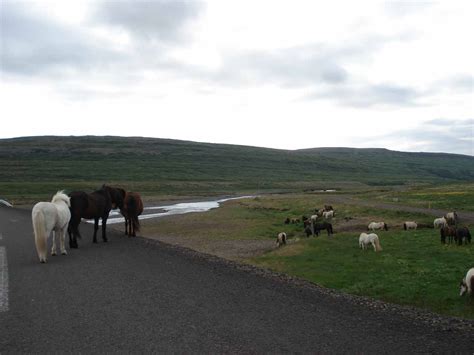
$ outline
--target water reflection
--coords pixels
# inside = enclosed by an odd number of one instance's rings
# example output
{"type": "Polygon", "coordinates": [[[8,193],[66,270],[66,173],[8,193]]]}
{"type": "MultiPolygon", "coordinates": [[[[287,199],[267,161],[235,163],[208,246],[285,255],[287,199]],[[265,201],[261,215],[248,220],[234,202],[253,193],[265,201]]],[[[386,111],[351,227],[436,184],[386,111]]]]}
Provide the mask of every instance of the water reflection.
{"type": "MultiPolygon", "coordinates": [[[[257,197],[255,196],[241,196],[239,197],[227,198],[216,200],[199,202],[179,203],[171,205],[145,207],[143,214],[139,216],[140,220],[156,218],[173,215],[177,215],[195,212],[205,212],[219,207],[221,203],[231,200],[250,198],[257,197]]],[[[123,223],[124,219],[118,211],[111,211],[107,224],[123,223]]]]}

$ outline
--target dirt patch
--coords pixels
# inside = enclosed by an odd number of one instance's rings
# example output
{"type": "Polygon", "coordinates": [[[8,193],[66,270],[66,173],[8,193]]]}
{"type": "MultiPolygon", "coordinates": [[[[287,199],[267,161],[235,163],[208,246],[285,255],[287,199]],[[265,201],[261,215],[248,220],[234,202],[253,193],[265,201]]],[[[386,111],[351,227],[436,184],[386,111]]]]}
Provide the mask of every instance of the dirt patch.
{"type": "Polygon", "coordinates": [[[271,240],[211,240],[203,238],[195,238],[175,236],[155,235],[142,235],[147,238],[157,240],[173,245],[181,246],[195,250],[199,252],[214,255],[229,260],[237,261],[254,257],[262,254],[270,250],[275,249],[275,242],[271,240]]]}

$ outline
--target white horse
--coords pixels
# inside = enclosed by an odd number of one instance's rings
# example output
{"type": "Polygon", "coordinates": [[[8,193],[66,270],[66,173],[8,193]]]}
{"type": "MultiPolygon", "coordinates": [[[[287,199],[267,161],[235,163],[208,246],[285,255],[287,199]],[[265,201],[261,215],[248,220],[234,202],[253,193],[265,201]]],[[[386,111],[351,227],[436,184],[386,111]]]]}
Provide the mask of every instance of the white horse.
{"type": "Polygon", "coordinates": [[[330,210],[332,211],[327,211],[323,212],[323,216],[325,219],[329,219],[334,217],[335,215],[335,214],[334,210],[330,210]]]}
{"type": "Polygon", "coordinates": [[[441,228],[447,226],[447,220],[443,217],[439,218],[435,218],[433,224],[434,228],[441,228]]]}
{"type": "Polygon", "coordinates": [[[405,221],[403,227],[404,225],[404,230],[415,229],[416,231],[417,227],[417,223],[413,221],[405,221]]]}
{"type": "Polygon", "coordinates": [[[52,231],[53,233],[53,240],[51,252],[51,255],[56,255],[56,237],[59,237],[61,254],[66,255],[67,253],[65,247],[65,235],[71,215],[69,210],[70,204],[70,198],[62,191],[58,191],[53,197],[51,202],[39,202],[33,207],[32,214],[32,220],[35,237],[35,242],[38,255],[41,263],[46,263],[47,247],[47,240],[52,231]]]}
{"type": "Polygon", "coordinates": [[[373,231],[378,230],[382,230],[383,229],[387,231],[388,231],[388,227],[386,223],[384,222],[371,222],[368,226],[368,230],[372,230],[373,231]]]}
{"type": "Polygon", "coordinates": [[[449,225],[456,225],[458,220],[458,217],[456,212],[455,211],[447,213],[444,217],[449,225]]]}
{"type": "Polygon", "coordinates": [[[468,270],[468,271],[465,278],[461,281],[460,286],[460,296],[462,296],[467,292],[471,296],[474,289],[474,268],[472,268],[468,270]]]}
{"type": "Polygon", "coordinates": [[[374,248],[375,252],[379,251],[383,251],[379,241],[378,235],[374,233],[369,234],[365,233],[361,233],[359,239],[359,245],[361,249],[365,250],[370,243],[374,248]]]}
{"type": "Polygon", "coordinates": [[[282,232],[278,234],[276,243],[277,245],[277,247],[279,247],[286,244],[287,236],[285,232],[282,232]]]}

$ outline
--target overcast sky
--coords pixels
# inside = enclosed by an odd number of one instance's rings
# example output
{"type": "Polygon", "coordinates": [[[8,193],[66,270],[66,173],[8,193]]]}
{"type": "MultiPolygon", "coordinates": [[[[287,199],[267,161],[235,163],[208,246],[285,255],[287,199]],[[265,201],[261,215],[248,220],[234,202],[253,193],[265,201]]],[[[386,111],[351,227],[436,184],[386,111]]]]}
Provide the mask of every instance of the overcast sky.
{"type": "Polygon", "coordinates": [[[473,65],[474,1],[294,1],[221,1],[31,1],[25,2],[1,0],[1,25],[0,138],[39,135],[104,135],[141,136],[290,149],[337,146],[356,147],[381,147],[394,150],[456,153],[474,155],[473,65]]]}

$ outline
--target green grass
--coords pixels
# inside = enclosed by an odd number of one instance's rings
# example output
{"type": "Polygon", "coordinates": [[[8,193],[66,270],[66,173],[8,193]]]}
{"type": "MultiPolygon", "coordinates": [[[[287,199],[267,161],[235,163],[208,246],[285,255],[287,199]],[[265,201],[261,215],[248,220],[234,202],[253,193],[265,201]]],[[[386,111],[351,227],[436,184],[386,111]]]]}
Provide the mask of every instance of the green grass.
{"type": "Polygon", "coordinates": [[[407,231],[379,232],[383,252],[375,253],[372,248],[363,252],[358,246],[358,233],[338,233],[331,239],[325,236],[296,243],[252,260],[252,263],[303,278],[326,287],[341,290],[348,293],[367,296],[399,304],[412,305],[447,315],[474,318],[474,303],[472,299],[459,297],[459,282],[469,268],[474,266],[474,258],[473,245],[464,246],[444,245],[440,243],[437,231],[429,230],[407,231]]]}
{"type": "Polygon", "coordinates": [[[390,191],[383,193],[376,197],[372,193],[368,198],[375,198],[381,201],[386,202],[397,203],[419,207],[452,210],[462,210],[474,212],[474,183],[465,183],[461,184],[455,184],[415,187],[401,191],[390,191]]]}

